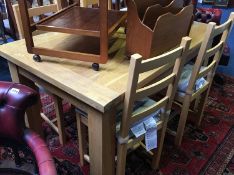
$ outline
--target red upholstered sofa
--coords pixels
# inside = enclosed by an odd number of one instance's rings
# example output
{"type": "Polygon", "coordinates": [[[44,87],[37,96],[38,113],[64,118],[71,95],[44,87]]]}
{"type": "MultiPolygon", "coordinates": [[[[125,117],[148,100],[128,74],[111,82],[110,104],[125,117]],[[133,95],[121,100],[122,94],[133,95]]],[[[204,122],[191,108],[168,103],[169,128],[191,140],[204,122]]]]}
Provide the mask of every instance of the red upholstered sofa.
{"type": "Polygon", "coordinates": [[[56,169],[52,158],[45,142],[35,133],[31,130],[26,128],[24,122],[24,118],[25,110],[29,107],[33,105],[38,99],[38,94],[33,90],[23,85],[15,83],[9,82],[0,82],[0,125],[1,123],[0,130],[0,144],[6,146],[12,147],[15,158],[16,165],[20,166],[21,160],[18,154],[18,149],[29,151],[34,156],[37,167],[40,175],[56,175],[56,169]]]}

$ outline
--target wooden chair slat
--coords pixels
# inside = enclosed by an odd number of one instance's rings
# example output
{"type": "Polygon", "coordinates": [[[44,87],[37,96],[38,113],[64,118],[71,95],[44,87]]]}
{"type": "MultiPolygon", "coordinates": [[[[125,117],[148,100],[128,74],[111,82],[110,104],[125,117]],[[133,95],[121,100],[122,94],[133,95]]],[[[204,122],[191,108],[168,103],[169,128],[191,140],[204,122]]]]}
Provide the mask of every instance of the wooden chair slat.
{"type": "Polygon", "coordinates": [[[141,73],[151,70],[155,68],[155,66],[160,67],[166,64],[166,63],[175,61],[177,57],[179,57],[183,51],[183,48],[181,47],[179,47],[174,50],[167,52],[159,56],[155,57],[142,61],[142,67],[141,65],[140,71],[141,73]]]}
{"type": "Polygon", "coordinates": [[[173,72],[172,74],[171,74],[163,79],[155,83],[145,87],[137,90],[135,97],[135,100],[139,100],[147,96],[149,96],[160,91],[165,88],[171,83],[173,82],[176,76],[173,72]]]}
{"type": "Polygon", "coordinates": [[[216,52],[217,52],[222,49],[222,47],[225,45],[223,44],[225,43],[221,42],[214,47],[208,50],[207,51],[205,55],[206,58],[208,59],[212,56],[216,54],[216,52]]]}
{"type": "Polygon", "coordinates": [[[152,114],[158,110],[164,107],[166,103],[167,105],[169,98],[170,97],[166,96],[164,98],[157,102],[153,105],[148,108],[145,109],[145,110],[133,115],[132,116],[130,120],[130,125],[131,125],[140,120],[151,114],[152,114]]]}
{"type": "Polygon", "coordinates": [[[197,79],[207,76],[207,75],[210,71],[211,73],[214,68],[216,64],[216,60],[213,60],[212,63],[210,63],[207,67],[203,68],[204,69],[200,71],[197,77],[197,79]]]}
{"type": "Polygon", "coordinates": [[[224,23],[220,25],[216,26],[215,25],[215,29],[212,35],[212,37],[214,37],[224,32],[225,29],[230,28],[232,24],[231,19],[228,20],[224,23]]]}
{"type": "Polygon", "coordinates": [[[29,17],[38,16],[42,14],[53,12],[57,12],[58,11],[58,7],[57,4],[52,4],[48,5],[35,7],[28,9],[29,13],[29,17]]]}
{"type": "Polygon", "coordinates": [[[192,96],[191,101],[192,101],[198,97],[199,97],[201,93],[203,93],[206,89],[207,91],[208,86],[209,88],[210,83],[207,82],[204,86],[193,93],[192,96]]]}

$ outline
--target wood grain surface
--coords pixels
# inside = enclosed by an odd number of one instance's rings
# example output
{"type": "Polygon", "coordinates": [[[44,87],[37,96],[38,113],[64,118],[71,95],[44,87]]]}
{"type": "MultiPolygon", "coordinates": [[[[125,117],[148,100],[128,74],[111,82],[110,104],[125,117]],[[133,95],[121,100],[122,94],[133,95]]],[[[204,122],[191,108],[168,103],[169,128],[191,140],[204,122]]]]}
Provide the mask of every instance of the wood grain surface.
{"type": "MultiPolygon", "coordinates": [[[[122,100],[126,90],[128,74],[129,62],[125,55],[125,34],[120,34],[114,37],[119,37],[116,41],[113,37],[113,42],[110,42],[109,52],[109,58],[108,63],[101,66],[99,71],[94,71],[91,67],[90,63],[65,59],[48,57],[49,56],[42,56],[42,62],[40,63],[33,61],[32,57],[33,55],[28,53],[25,45],[25,41],[21,40],[0,46],[0,55],[9,61],[30,72],[42,79],[52,84],[58,88],[61,89],[69,94],[100,111],[103,112],[109,109],[114,105],[122,100]]],[[[72,35],[57,33],[46,33],[34,37],[35,45],[40,47],[41,46],[52,48],[61,48],[69,50],[73,50],[83,46],[78,44],[82,41],[82,37],[72,35]]],[[[202,40],[204,36],[204,32],[206,28],[206,24],[194,22],[189,36],[192,38],[192,41],[189,55],[193,55],[197,53],[202,40]]],[[[158,69],[146,73],[142,76],[140,78],[141,83],[144,84],[152,80],[159,71],[158,69]]],[[[96,43],[90,42],[91,45],[96,43]]]]}

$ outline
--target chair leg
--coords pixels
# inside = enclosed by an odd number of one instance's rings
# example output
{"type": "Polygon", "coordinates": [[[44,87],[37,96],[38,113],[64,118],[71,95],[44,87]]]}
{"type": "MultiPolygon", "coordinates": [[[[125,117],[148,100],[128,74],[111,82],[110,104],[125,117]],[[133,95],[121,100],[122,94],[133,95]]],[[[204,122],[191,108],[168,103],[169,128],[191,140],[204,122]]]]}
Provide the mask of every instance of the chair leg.
{"type": "Polygon", "coordinates": [[[66,143],[65,125],[64,118],[63,110],[62,99],[55,95],[53,95],[55,108],[56,115],[58,128],[58,132],[59,136],[60,144],[63,145],[66,143]]]}
{"type": "Polygon", "coordinates": [[[176,136],[175,140],[175,144],[176,146],[180,146],[182,141],[183,136],[186,123],[187,119],[187,117],[190,105],[190,96],[186,95],[183,104],[181,111],[179,122],[178,124],[176,136]]]}
{"type": "Polygon", "coordinates": [[[81,114],[77,113],[76,114],[77,124],[78,138],[79,152],[80,156],[80,160],[81,166],[84,166],[85,161],[84,160],[84,155],[87,154],[86,143],[85,145],[86,141],[85,140],[87,136],[87,132],[86,128],[87,129],[85,125],[82,123],[81,118],[82,117],[81,114]]]}
{"type": "Polygon", "coordinates": [[[159,145],[156,151],[157,151],[156,154],[154,154],[151,167],[154,169],[158,169],[159,167],[160,160],[163,146],[164,144],[164,140],[167,127],[167,124],[169,116],[165,116],[165,117],[162,128],[161,133],[159,144],[159,145]]]}
{"type": "Polygon", "coordinates": [[[194,102],[193,111],[196,112],[197,112],[199,108],[199,104],[200,102],[201,96],[200,96],[196,98],[194,102]]]}
{"type": "Polygon", "coordinates": [[[124,175],[125,173],[126,160],[127,150],[127,144],[118,144],[118,148],[117,159],[117,164],[116,175],[124,175]]]}
{"type": "Polygon", "coordinates": [[[202,120],[205,107],[206,102],[208,97],[208,88],[206,91],[201,94],[200,102],[199,102],[198,106],[197,110],[198,109],[196,113],[197,120],[196,125],[199,126],[200,126],[202,120]]]}

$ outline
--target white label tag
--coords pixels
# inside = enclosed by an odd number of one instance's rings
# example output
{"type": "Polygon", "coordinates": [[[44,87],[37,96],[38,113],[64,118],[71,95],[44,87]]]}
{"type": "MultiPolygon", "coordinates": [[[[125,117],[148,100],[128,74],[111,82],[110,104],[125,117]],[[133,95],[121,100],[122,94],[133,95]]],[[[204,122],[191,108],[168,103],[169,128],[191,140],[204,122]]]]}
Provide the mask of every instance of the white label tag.
{"type": "Polygon", "coordinates": [[[157,148],[157,131],[156,122],[154,118],[152,117],[151,117],[144,121],[144,123],[146,131],[145,138],[146,150],[149,151],[155,148],[157,148]]]}
{"type": "Polygon", "coordinates": [[[144,126],[144,124],[142,123],[138,123],[140,124],[137,124],[132,127],[131,126],[131,130],[135,137],[137,138],[146,133],[144,126]]]}
{"type": "Polygon", "coordinates": [[[20,89],[12,88],[11,90],[10,88],[10,93],[17,94],[20,92],[20,89]]]}
{"type": "Polygon", "coordinates": [[[149,118],[145,120],[144,121],[145,129],[147,130],[151,128],[156,128],[156,122],[154,118],[152,117],[149,118]]]}
{"type": "Polygon", "coordinates": [[[151,128],[146,131],[145,138],[146,150],[149,151],[153,149],[157,148],[157,131],[156,126],[155,128],[151,128]]]}

